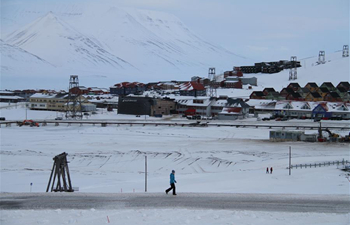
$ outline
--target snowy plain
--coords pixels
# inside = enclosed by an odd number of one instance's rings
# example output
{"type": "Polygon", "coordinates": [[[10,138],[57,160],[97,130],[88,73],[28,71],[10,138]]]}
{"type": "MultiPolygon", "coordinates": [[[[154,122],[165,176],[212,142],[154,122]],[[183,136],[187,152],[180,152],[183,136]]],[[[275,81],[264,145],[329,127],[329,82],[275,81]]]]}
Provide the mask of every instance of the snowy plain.
{"type": "MultiPolygon", "coordinates": [[[[288,148],[292,146],[292,164],[320,163],[345,159],[349,161],[349,144],[337,143],[269,142],[269,129],[236,128],[232,127],[181,127],[129,125],[103,127],[88,125],[25,127],[14,126],[8,127],[1,126],[1,192],[27,193],[32,192],[38,193],[45,192],[52,166],[54,156],[63,152],[68,152],[69,167],[73,186],[79,188],[79,193],[124,193],[135,194],[144,192],[144,163],[146,154],[148,161],[148,193],[163,193],[169,184],[168,178],[171,170],[176,169],[177,189],[178,194],[185,193],[263,193],[290,195],[296,194],[317,195],[332,195],[349,196],[349,181],[346,173],[340,170],[341,166],[332,165],[314,168],[292,169],[292,176],[288,176],[288,148]],[[273,167],[273,174],[265,174],[266,167],[273,167]]],[[[1,224],[168,224],[325,224],[348,224],[350,214],[273,212],[225,210],[190,209],[185,208],[165,209],[142,208],[115,210],[94,209],[86,210],[59,209],[53,210],[1,210],[1,224]]],[[[26,114],[25,106],[1,104],[1,115],[10,120],[23,120],[26,114]]],[[[116,119],[142,120],[146,119],[127,115],[119,115],[115,112],[100,112],[93,119],[116,119]]],[[[27,110],[27,119],[54,119],[59,113],[27,110]]],[[[349,131],[334,130],[334,132],[344,135],[349,131]]],[[[257,120],[250,117],[247,122],[257,120]]]]}

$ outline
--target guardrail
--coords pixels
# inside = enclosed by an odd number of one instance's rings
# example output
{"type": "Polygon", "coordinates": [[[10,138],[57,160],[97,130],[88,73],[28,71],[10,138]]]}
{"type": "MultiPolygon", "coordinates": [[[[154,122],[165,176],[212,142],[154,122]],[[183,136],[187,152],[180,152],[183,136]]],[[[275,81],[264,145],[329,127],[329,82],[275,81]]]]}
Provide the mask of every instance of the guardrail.
{"type": "MultiPolygon", "coordinates": [[[[67,126],[76,125],[81,125],[79,126],[88,125],[99,125],[102,127],[106,127],[112,125],[130,125],[128,126],[139,125],[144,126],[148,125],[159,126],[163,126],[198,127],[206,127],[211,126],[222,127],[251,128],[266,128],[270,129],[274,128],[287,129],[303,129],[316,130],[319,128],[319,124],[311,125],[306,125],[274,124],[266,124],[258,123],[254,124],[247,122],[248,123],[241,122],[237,123],[229,122],[224,123],[203,121],[193,122],[177,122],[175,121],[171,122],[149,121],[119,121],[107,120],[95,121],[83,120],[79,121],[61,120],[36,120],[35,122],[39,123],[42,126],[47,126],[48,124],[52,124],[56,126],[60,126],[62,124],[66,124],[67,126]]],[[[350,124],[329,125],[323,124],[322,126],[323,130],[327,128],[330,129],[350,130],[350,124]]],[[[24,121],[0,121],[0,128],[4,127],[11,127],[13,124],[18,125],[24,121]]]]}

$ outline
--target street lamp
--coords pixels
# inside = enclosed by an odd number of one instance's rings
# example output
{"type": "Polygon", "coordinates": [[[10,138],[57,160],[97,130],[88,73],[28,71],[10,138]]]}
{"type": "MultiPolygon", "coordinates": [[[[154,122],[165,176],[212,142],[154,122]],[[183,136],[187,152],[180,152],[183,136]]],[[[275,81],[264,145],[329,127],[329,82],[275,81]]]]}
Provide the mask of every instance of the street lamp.
{"type": "Polygon", "coordinates": [[[25,106],[25,120],[27,120],[27,115],[28,103],[26,103],[25,106]]]}

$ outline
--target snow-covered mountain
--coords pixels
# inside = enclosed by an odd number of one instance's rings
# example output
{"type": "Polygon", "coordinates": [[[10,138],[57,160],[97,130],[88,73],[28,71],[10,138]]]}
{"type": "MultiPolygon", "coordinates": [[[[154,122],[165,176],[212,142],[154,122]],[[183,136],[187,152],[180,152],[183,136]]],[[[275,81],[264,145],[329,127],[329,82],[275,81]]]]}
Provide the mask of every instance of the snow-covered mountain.
{"type": "MultiPolygon", "coordinates": [[[[62,76],[63,69],[67,76],[72,73],[84,76],[104,77],[105,86],[119,81],[128,80],[150,81],[159,80],[188,79],[194,75],[206,76],[209,67],[216,67],[218,71],[230,69],[234,65],[240,65],[248,60],[220,47],[207,42],[193,33],[176,17],[166,13],[97,4],[84,4],[82,5],[67,5],[58,7],[38,6],[26,9],[18,5],[5,8],[1,19],[5,25],[4,30],[8,32],[7,36],[2,33],[2,38],[6,43],[23,49],[47,61],[56,67],[49,76],[55,77],[62,76]],[[24,26],[24,20],[33,19],[37,15],[37,19],[24,26]],[[12,24],[15,29],[10,32],[12,24]],[[53,12],[47,12],[48,8],[53,12]]],[[[25,66],[14,64],[5,67],[21,67],[25,71],[25,66]]],[[[14,72],[13,76],[19,75],[14,72]]]]}
{"type": "Polygon", "coordinates": [[[28,25],[14,32],[7,36],[6,42],[12,45],[20,47],[45,59],[58,67],[73,68],[81,66],[88,67],[98,67],[102,64],[113,68],[120,69],[132,67],[132,65],[120,58],[110,53],[101,47],[98,42],[84,35],[57,17],[52,12],[48,12],[45,16],[39,18],[28,25]]]}

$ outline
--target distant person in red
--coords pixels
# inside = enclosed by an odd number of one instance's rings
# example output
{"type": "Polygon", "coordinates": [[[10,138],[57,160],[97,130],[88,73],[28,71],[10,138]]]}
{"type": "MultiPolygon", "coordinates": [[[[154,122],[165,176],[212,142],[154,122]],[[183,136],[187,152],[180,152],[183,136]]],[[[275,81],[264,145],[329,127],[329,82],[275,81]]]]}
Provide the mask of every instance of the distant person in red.
{"type": "Polygon", "coordinates": [[[269,174],[269,168],[267,166],[266,173],[269,174]]]}
{"type": "Polygon", "coordinates": [[[272,166],[270,169],[270,174],[272,174],[273,170],[272,166]]]}

